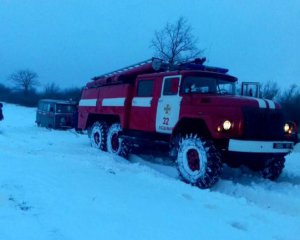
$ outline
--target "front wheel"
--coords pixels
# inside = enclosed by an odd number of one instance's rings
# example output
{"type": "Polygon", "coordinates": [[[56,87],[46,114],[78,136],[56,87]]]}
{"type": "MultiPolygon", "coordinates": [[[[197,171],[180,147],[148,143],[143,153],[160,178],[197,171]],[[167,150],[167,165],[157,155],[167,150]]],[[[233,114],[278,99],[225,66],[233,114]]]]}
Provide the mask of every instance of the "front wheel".
{"type": "Polygon", "coordinates": [[[111,153],[115,154],[127,159],[130,151],[128,142],[120,137],[120,133],[122,132],[122,129],[119,123],[114,123],[116,124],[112,124],[109,129],[107,135],[107,151],[111,153]]]}
{"type": "Polygon", "coordinates": [[[208,188],[215,184],[218,180],[221,174],[222,166],[221,156],[211,141],[199,138],[196,136],[188,136],[181,139],[179,143],[178,155],[177,160],[177,167],[180,175],[182,179],[186,182],[199,187],[200,188],[208,188]]]}
{"type": "Polygon", "coordinates": [[[263,167],[260,172],[263,177],[263,178],[272,180],[273,181],[277,179],[280,175],[281,174],[284,167],[285,162],[285,158],[282,156],[280,157],[274,157],[270,159],[269,159],[265,162],[263,167]]]}

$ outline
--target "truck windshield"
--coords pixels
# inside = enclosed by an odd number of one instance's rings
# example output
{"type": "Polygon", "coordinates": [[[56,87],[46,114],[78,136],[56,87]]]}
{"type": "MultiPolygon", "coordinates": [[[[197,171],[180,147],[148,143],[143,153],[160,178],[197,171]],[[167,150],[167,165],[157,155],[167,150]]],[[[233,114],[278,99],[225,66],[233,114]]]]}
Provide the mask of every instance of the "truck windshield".
{"type": "Polygon", "coordinates": [[[74,105],[61,104],[57,104],[56,107],[56,112],[59,113],[71,113],[75,112],[76,109],[74,105]]]}
{"type": "Polygon", "coordinates": [[[181,86],[181,92],[184,93],[192,93],[213,94],[225,94],[234,95],[235,93],[235,82],[228,81],[224,79],[218,78],[209,77],[191,76],[187,76],[183,81],[182,85],[181,86]]]}

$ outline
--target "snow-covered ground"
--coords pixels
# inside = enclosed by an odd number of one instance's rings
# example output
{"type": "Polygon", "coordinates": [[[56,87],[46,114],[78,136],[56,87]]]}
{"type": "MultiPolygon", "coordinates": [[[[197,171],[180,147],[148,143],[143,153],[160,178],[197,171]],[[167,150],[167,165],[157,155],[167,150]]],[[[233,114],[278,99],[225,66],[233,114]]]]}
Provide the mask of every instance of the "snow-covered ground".
{"type": "Polygon", "coordinates": [[[161,159],[154,158],[151,162],[147,161],[151,156],[131,156],[130,161],[91,148],[86,135],[79,135],[71,131],[58,131],[35,127],[35,109],[22,107],[8,104],[4,104],[5,121],[0,122],[0,240],[39,240],[126,239],[134,240],[159,239],[270,239],[278,240],[289,239],[300,239],[300,151],[299,146],[287,158],[286,168],[277,182],[265,180],[246,170],[225,168],[222,178],[211,190],[201,190],[186,184],[178,180],[176,171],[173,166],[158,164],[161,159]]]}

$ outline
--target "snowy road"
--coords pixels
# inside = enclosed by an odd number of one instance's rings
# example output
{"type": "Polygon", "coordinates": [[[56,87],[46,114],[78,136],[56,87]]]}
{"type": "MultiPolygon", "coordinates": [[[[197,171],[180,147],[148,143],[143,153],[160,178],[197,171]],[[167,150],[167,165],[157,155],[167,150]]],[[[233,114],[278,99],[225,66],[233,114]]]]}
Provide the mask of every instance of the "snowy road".
{"type": "Polygon", "coordinates": [[[235,169],[225,168],[221,180],[210,190],[200,190],[178,181],[176,170],[173,166],[158,164],[159,158],[152,161],[144,161],[151,156],[144,157],[132,155],[129,162],[125,160],[91,148],[86,135],[79,135],[71,131],[56,131],[35,127],[35,109],[4,104],[5,120],[0,123],[0,239],[10,240],[27,239],[57,239],[61,240],[70,239],[205,239],[300,239],[300,155],[299,146],[287,158],[286,168],[276,183],[262,179],[245,169],[235,169]]]}
{"type": "MultiPolygon", "coordinates": [[[[300,216],[300,158],[300,153],[295,152],[287,157],[286,167],[280,178],[275,182],[263,179],[257,174],[252,172],[245,168],[241,169],[234,169],[224,166],[224,168],[221,180],[217,185],[213,187],[212,191],[221,193],[238,198],[244,198],[247,202],[255,204],[257,207],[266,208],[273,211],[294,216],[300,216]]],[[[178,179],[177,171],[175,167],[165,166],[158,164],[154,164],[150,156],[142,158],[137,156],[131,156],[132,160],[148,166],[158,171],[175,179],[178,179]]]]}

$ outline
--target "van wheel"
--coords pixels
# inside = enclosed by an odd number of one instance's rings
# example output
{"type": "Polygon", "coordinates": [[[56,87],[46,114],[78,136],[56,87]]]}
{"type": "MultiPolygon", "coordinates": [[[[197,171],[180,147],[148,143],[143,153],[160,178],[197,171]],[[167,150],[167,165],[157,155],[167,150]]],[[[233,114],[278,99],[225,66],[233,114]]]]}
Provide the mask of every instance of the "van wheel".
{"type": "Polygon", "coordinates": [[[280,176],[285,165],[285,158],[283,157],[274,157],[266,161],[262,169],[261,170],[261,175],[264,177],[262,178],[268,179],[273,181],[275,180],[280,176]]]}
{"type": "Polygon", "coordinates": [[[112,124],[108,130],[107,137],[107,151],[111,153],[115,154],[127,159],[130,151],[129,145],[128,141],[121,138],[120,139],[120,134],[122,131],[122,129],[119,123],[114,123],[116,124],[112,124]]]}
{"type": "Polygon", "coordinates": [[[218,180],[221,174],[222,166],[221,156],[211,141],[200,138],[195,135],[191,135],[185,137],[180,140],[179,145],[177,160],[177,167],[181,178],[186,182],[204,189],[204,188],[208,188],[215,184],[218,180]]]}
{"type": "Polygon", "coordinates": [[[90,134],[90,138],[91,146],[99,149],[103,151],[106,151],[106,146],[107,130],[107,126],[106,122],[102,121],[100,122],[96,122],[92,125],[90,134]]]}

